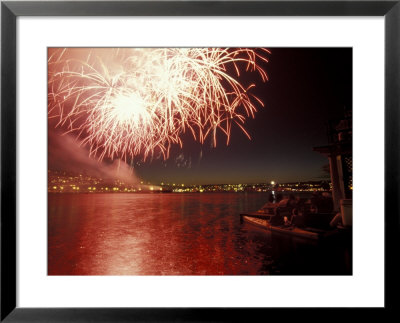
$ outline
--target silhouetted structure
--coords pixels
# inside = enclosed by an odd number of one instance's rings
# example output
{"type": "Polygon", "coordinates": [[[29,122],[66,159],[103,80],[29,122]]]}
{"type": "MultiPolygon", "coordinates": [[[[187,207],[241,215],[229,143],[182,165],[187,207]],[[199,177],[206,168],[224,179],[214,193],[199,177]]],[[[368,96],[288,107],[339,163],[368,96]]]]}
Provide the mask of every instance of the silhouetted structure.
{"type": "Polygon", "coordinates": [[[327,156],[329,160],[332,189],[332,195],[335,210],[339,212],[341,204],[342,205],[351,203],[352,197],[353,182],[352,181],[352,110],[345,109],[345,115],[343,119],[338,122],[328,124],[328,136],[329,144],[326,146],[314,147],[314,151],[319,152],[327,156]]]}

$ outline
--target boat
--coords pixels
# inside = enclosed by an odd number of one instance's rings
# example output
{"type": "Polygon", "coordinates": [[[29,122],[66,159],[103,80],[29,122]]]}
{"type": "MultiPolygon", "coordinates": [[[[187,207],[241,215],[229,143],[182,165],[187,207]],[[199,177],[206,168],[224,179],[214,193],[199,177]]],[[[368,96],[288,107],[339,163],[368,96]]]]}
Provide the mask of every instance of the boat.
{"type": "Polygon", "coordinates": [[[246,222],[261,228],[277,233],[282,234],[314,240],[319,240],[330,235],[332,233],[329,231],[315,228],[307,227],[302,228],[291,225],[277,225],[271,224],[271,219],[272,215],[259,212],[254,212],[252,213],[244,213],[240,214],[240,219],[241,223],[246,222]]]}

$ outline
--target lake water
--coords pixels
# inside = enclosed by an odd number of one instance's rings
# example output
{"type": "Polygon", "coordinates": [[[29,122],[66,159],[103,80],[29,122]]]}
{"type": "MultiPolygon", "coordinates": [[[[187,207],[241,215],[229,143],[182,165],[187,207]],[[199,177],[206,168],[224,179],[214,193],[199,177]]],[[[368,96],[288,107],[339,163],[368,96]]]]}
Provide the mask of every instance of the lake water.
{"type": "Polygon", "coordinates": [[[269,275],[288,275],[351,274],[351,247],[339,245],[317,245],[303,240],[285,236],[276,235],[248,224],[240,224],[239,213],[258,210],[268,199],[268,193],[219,193],[167,194],[49,194],[48,205],[48,275],[269,275]]]}

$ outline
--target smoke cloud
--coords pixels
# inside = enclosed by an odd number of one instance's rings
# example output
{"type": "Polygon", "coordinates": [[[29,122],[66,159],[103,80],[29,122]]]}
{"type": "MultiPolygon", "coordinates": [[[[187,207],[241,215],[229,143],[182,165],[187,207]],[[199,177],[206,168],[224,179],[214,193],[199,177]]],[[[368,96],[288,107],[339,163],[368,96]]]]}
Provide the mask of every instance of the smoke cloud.
{"type": "Polygon", "coordinates": [[[81,146],[75,138],[67,134],[62,134],[49,129],[48,144],[48,169],[55,171],[62,171],[81,174],[84,173],[91,176],[101,178],[106,181],[111,181],[119,180],[127,184],[133,185],[141,182],[132,168],[122,160],[114,160],[113,162],[107,163],[103,161],[99,161],[89,156],[88,150],[81,146]]]}

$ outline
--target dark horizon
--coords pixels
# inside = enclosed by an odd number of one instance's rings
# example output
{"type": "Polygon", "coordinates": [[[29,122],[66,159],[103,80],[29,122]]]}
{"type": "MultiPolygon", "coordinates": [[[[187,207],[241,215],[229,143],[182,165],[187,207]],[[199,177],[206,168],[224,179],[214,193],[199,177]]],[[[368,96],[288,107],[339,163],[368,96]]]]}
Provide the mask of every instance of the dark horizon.
{"type": "MultiPolygon", "coordinates": [[[[243,73],[239,80],[246,86],[253,82],[257,85],[251,91],[266,104],[264,108],[259,106],[254,119],[247,118],[244,126],[251,137],[250,141],[239,127],[232,125],[231,139],[229,145],[225,144],[226,139],[221,133],[217,133],[217,148],[212,147],[211,137],[207,139],[203,145],[193,140],[188,133],[184,134],[185,143],[182,149],[178,146],[172,146],[169,160],[149,158],[144,162],[136,160],[130,162],[138,181],[154,183],[183,183],[187,185],[268,183],[273,180],[279,183],[325,180],[326,173],[323,169],[328,162],[327,158],[312,149],[328,144],[326,123],[343,118],[345,108],[352,109],[352,48],[270,48],[269,63],[261,63],[270,80],[264,84],[256,73],[243,73]]],[[[49,170],[62,170],[83,169],[87,163],[83,155],[89,152],[82,147],[78,161],[70,152],[75,149],[71,139],[65,146],[65,136],[60,136],[60,130],[54,130],[49,124],[49,170]]],[[[97,161],[89,161],[90,166],[96,167],[100,165],[97,161]]],[[[116,163],[105,160],[103,164],[110,166],[116,163]]]]}

